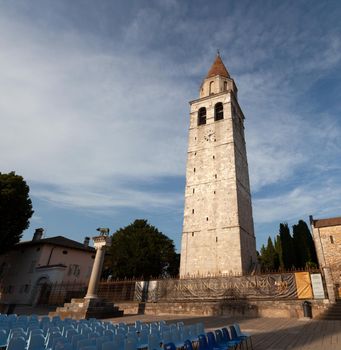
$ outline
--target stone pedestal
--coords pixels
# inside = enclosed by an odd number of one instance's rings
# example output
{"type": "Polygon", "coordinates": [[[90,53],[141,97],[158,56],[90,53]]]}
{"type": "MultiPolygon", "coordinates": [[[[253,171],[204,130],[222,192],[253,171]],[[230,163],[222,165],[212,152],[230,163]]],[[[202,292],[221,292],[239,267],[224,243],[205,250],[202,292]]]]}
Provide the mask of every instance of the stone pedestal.
{"type": "Polygon", "coordinates": [[[96,318],[100,319],[107,318],[119,317],[123,316],[123,311],[121,310],[111,302],[100,299],[99,298],[95,299],[84,298],[82,299],[72,299],[70,303],[65,303],[63,307],[57,307],[56,312],[50,312],[49,315],[51,317],[59,315],[61,319],[68,318],[76,319],[76,320],[88,318],[96,318]]]}

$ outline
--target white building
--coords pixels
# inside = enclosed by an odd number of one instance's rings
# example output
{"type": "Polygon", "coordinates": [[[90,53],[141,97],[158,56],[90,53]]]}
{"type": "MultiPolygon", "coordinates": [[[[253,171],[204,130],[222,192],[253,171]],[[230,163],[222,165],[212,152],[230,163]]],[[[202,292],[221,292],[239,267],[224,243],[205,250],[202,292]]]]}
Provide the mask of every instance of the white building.
{"type": "Polygon", "coordinates": [[[27,241],[16,244],[11,250],[4,254],[0,255],[0,303],[11,304],[34,304],[44,303],[44,299],[48,298],[53,283],[69,282],[76,283],[88,283],[90,276],[95,256],[95,249],[89,246],[89,238],[85,239],[84,243],[80,243],[61,236],[46,238],[42,238],[43,233],[43,229],[36,229],[32,241],[27,241]]]}

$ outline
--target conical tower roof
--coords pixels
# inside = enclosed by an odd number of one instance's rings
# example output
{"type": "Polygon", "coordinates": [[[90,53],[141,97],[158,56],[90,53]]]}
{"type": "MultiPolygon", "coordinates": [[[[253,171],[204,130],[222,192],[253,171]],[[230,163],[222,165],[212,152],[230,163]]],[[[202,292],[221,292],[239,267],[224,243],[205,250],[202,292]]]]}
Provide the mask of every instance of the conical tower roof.
{"type": "Polygon", "coordinates": [[[218,53],[215,60],[207,74],[206,79],[219,75],[225,77],[230,78],[230,76],[221,58],[219,53],[218,53]]]}

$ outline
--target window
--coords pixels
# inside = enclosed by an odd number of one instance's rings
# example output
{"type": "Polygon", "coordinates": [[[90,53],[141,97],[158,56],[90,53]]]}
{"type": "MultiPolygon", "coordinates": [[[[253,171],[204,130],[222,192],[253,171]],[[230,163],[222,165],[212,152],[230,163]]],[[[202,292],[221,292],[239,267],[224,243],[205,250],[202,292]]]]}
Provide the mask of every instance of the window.
{"type": "Polygon", "coordinates": [[[224,91],[228,90],[227,89],[227,82],[225,80],[224,85],[224,91]]]}
{"type": "Polygon", "coordinates": [[[198,114],[198,125],[202,125],[206,124],[206,109],[207,108],[203,107],[199,109],[198,114]]]}
{"type": "Polygon", "coordinates": [[[192,209],[192,214],[194,214],[194,209],[192,209]]]}
{"type": "Polygon", "coordinates": [[[195,193],[195,189],[193,187],[193,195],[195,193]]]}
{"type": "Polygon", "coordinates": [[[209,93],[210,95],[214,93],[213,91],[214,87],[214,83],[212,80],[209,85],[209,93]]]}
{"type": "Polygon", "coordinates": [[[220,102],[215,105],[215,119],[214,117],[215,121],[216,121],[224,119],[223,108],[223,104],[220,102]]]}
{"type": "Polygon", "coordinates": [[[194,232],[192,232],[192,237],[194,237],[194,232]]]}
{"type": "Polygon", "coordinates": [[[330,240],[331,244],[334,244],[334,241],[333,236],[330,236],[330,240]]]}
{"type": "Polygon", "coordinates": [[[80,266],[76,264],[72,264],[70,265],[69,266],[68,274],[69,276],[73,275],[77,277],[78,275],[79,277],[80,271],[80,266]]]}
{"type": "Polygon", "coordinates": [[[32,273],[33,273],[37,262],[38,261],[34,260],[33,261],[32,260],[29,268],[29,271],[27,272],[32,273]]]}
{"type": "Polygon", "coordinates": [[[68,251],[64,250],[63,249],[62,254],[67,255],[68,253],[68,251]]]}

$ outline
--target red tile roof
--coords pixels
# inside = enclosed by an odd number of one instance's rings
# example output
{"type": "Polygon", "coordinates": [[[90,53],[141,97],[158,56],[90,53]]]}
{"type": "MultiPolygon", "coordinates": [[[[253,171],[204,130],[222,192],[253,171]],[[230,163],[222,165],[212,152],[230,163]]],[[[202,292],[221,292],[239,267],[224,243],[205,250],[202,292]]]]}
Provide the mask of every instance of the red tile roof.
{"type": "Polygon", "coordinates": [[[319,228],[323,227],[336,226],[341,225],[341,217],[335,217],[333,218],[319,219],[313,220],[314,227],[319,228]]]}
{"type": "Polygon", "coordinates": [[[28,246],[41,245],[46,244],[59,246],[67,248],[71,248],[81,250],[92,252],[95,252],[95,248],[87,246],[81,243],[67,238],[62,236],[55,236],[57,237],[52,237],[38,240],[34,241],[27,241],[21,242],[14,246],[14,248],[19,248],[28,246]]]}
{"type": "Polygon", "coordinates": [[[225,77],[230,78],[230,76],[219,54],[218,54],[206,77],[206,79],[209,78],[219,75],[225,77]]]}

